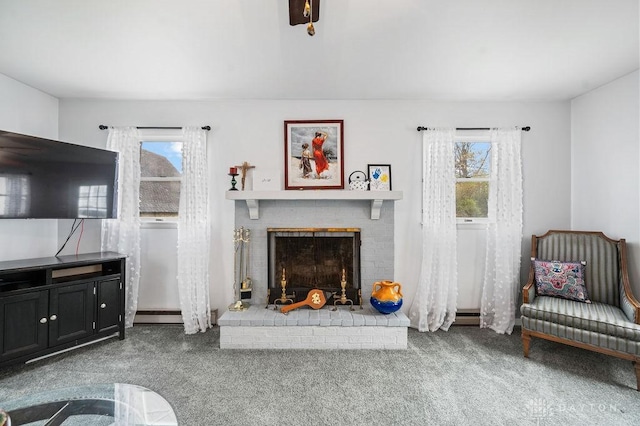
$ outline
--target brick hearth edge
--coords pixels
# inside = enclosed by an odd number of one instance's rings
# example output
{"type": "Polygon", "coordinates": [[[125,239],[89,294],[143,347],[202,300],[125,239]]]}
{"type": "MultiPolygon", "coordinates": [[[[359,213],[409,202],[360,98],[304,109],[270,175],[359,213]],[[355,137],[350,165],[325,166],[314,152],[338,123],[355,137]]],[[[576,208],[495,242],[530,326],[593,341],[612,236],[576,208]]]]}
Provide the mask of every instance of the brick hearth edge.
{"type": "Polygon", "coordinates": [[[387,315],[382,315],[369,306],[351,311],[346,307],[339,307],[337,311],[332,311],[330,307],[325,307],[319,310],[304,308],[292,311],[286,315],[262,305],[255,305],[243,312],[226,311],[217,321],[220,328],[220,349],[406,349],[409,320],[401,311],[387,315]]]}

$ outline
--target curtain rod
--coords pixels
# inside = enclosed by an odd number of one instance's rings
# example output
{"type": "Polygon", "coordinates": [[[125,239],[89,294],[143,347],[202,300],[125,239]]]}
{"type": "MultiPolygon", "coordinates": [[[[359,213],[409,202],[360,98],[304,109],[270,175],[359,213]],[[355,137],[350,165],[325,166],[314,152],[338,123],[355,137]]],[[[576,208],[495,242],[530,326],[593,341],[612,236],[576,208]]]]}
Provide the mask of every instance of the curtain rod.
{"type": "MultiPolygon", "coordinates": [[[[456,128],[456,130],[491,130],[491,128],[456,128]]],[[[419,126],[417,127],[417,131],[428,130],[428,128],[427,127],[419,126]]],[[[531,130],[530,126],[525,126],[521,128],[522,131],[526,131],[527,132],[531,130]]]]}
{"type": "MultiPolygon", "coordinates": [[[[135,128],[140,129],[165,129],[170,130],[176,129],[181,129],[184,127],[156,127],[158,126],[146,127],[138,126],[135,128]]],[[[109,126],[103,125],[102,124],[98,126],[100,130],[105,130],[109,128],[109,126]]],[[[202,126],[201,129],[203,130],[210,131],[212,127],[208,126],[202,126]]]]}

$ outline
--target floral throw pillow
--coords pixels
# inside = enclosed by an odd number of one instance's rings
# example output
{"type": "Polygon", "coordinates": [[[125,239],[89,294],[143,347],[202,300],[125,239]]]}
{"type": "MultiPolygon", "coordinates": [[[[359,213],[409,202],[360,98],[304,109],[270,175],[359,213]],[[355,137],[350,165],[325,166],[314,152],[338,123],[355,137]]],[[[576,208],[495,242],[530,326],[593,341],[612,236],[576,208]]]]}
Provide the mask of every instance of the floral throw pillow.
{"type": "Polygon", "coordinates": [[[532,259],[534,263],[535,279],[536,290],[538,295],[552,296],[581,302],[590,303],[585,283],[585,271],[586,261],[567,262],[532,259]]]}

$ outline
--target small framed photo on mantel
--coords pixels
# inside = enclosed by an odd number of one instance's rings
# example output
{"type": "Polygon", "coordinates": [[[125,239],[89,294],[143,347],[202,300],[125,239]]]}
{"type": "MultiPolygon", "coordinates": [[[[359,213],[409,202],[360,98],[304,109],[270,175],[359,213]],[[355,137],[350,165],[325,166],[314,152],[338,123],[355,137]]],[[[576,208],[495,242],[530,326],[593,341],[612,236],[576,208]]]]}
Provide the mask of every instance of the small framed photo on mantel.
{"type": "Polygon", "coordinates": [[[285,174],[285,190],[324,189],[344,189],[343,120],[292,120],[284,122],[285,144],[284,156],[285,174]]]}
{"type": "Polygon", "coordinates": [[[371,191],[391,191],[391,164],[368,164],[368,174],[370,183],[369,187],[371,191]]]}

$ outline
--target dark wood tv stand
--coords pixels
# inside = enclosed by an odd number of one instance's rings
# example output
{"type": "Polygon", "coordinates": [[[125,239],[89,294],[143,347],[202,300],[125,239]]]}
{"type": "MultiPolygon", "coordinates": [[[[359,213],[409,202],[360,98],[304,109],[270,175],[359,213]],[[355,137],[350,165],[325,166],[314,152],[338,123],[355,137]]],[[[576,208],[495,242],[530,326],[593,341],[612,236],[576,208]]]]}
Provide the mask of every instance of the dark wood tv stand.
{"type": "Polygon", "coordinates": [[[126,256],[112,252],[84,254],[0,262],[0,366],[24,362],[99,340],[117,336],[122,340],[125,336],[124,320],[126,256]]]}

